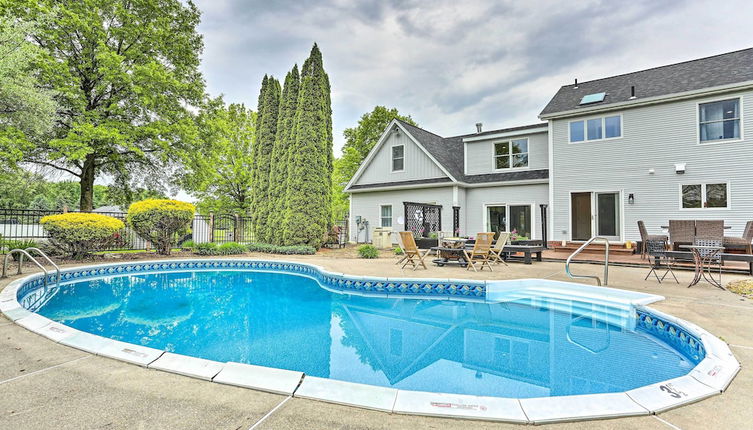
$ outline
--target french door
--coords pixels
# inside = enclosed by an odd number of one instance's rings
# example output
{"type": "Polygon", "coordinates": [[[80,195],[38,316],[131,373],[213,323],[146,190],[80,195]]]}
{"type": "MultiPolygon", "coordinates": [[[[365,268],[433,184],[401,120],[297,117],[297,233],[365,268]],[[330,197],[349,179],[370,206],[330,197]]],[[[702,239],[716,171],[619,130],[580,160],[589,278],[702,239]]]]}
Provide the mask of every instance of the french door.
{"type": "Polygon", "coordinates": [[[499,237],[499,232],[507,232],[514,233],[515,237],[521,240],[533,239],[533,228],[532,205],[525,205],[491,204],[486,206],[485,215],[486,231],[495,232],[495,239],[499,237]]]}
{"type": "Polygon", "coordinates": [[[621,241],[621,217],[620,192],[573,192],[571,196],[571,238],[575,241],[584,241],[589,239],[593,236],[601,236],[611,241],[621,241]]]}

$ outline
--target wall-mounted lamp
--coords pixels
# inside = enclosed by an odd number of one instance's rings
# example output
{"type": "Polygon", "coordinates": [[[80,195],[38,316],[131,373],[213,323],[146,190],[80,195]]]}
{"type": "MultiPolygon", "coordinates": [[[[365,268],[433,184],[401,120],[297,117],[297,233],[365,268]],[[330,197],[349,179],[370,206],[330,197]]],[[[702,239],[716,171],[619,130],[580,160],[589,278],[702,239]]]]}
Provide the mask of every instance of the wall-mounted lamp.
{"type": "Polygon", "coordinates": [[[630,193],[628,196],[628,203],[632,205],[633,204],[635,203],[634,193],[630,193]]]}

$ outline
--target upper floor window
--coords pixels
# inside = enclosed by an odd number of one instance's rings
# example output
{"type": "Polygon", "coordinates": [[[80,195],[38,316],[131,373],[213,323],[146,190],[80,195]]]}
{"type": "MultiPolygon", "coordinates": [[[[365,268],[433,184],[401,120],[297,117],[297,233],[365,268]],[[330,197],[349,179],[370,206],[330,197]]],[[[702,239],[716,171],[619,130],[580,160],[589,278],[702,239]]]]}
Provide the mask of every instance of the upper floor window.
{"type": "Polygon", "coordinates": [[[380,227],[392,227],[392,205],[381,205],[380,208],[380,227]]]}
{"type": "Polygon", "coordinates": [[[713,208],[728,208],[728,187],[726,183],[710,183],[706,184],[698,184],[682,185],[681,189],[682,209],[688,209],[713,208]]]}
{"type": "Polygon", "coordinates": [[[621,137],[621,115],[593,118],[585,120],[573,121],[569,123],[569,142],[575,142],[591,141],[621,137]]]}
{"type": "Polygon", "coordinates": [[[494,149],[495,169],[520,168],[528,167],[528,141],[527,137],[522,139],[516,139],[509,141],[494,143],[494,149]]]}
{"type": "Polygon", "coordinates": [[[699,115],[700,141],[705,142],[736,139],[740,139],[740,98],[699,104],[699,115]]]}
{"type": "Polygon", "coordinates": [[[395,172],[404,170],[404,145],[392,146],[392,171],[395,172]]]}

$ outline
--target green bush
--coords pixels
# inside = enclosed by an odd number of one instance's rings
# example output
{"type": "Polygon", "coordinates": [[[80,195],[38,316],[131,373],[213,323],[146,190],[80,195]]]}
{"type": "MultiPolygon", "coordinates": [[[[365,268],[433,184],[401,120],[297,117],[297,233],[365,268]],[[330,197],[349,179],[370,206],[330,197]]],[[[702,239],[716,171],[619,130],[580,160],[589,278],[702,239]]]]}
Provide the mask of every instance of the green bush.
{"type": "Polygon", "coordinates": [[[220,245],[217,248],[219,255],[230,255],[241,254],[246,253],[247,249],[244,245],[234,242],[228,242],[220,245]]]}
{"type": "Polygon", "coordinates": [[[361,258],[372,259],[379,257],[379,252],[377,248],[372,245],[364,244],[366,245],[361,245],[358,249],[358,253],[361,258]]]}
{"type": "MultiPolygon", "coordinates": [[[[37,243],[33,240],[4,240],[0,239],[0,247],[2,245],[3,253],[11,252],[9,251],[16,249],[20,249],[25,250],[29,248],[38,247],[37,243]]],[[[17,253],[12,256],[13,261],[18,261],[21,255],[17,253]]]]}
{"type": "Polygon", "coordinates": [[[62,214],[46,216],[41,219],[40,223],[48,233],[52,244],[76,259],[81,258],[92,252],[105,248],[119,238],[118,232],[124,228],[124,223],[116,218],[96,213],[66,213],[62,214]]]}
{"type": "Polygon", "coordinates": [[[180,244],[180,247],[185,250],[190,250],[194,248],[196,246],[195,245],[194,241],[189,239],[185,241],[180,244]]]}
{"type": "Polygon", "coordinates": [[[300,245],[282,246],[260,243],[253,243],[246,245],[249,252],[257,252],[288,255],[312,255],[316,253],[316,249],[314,247],[306,245],[300,245]]]}
{"type": "Polygon", "coordinates": [[[213,255],[219,255],[218,246],[216,243],[211,242],[201,243],[194,245],[193,252],[198,255],[210,256],[213,255]]]}
{"type": "Polygon", "coordinates": [[[195,208],[192,204],[175,200],[157,199],[148,199],[131,204],[129,208],[127,218],[128,225],[142,238],[151,242],[159,254],[169,255],[177,233],[188,231],[194,216],[195,208]]]}
{"type": "Polygon", "coordinates": [[[400,246],[396,246],[393,250],[395,255],[403,255],[404,253],[404,252],[400,246]]]}

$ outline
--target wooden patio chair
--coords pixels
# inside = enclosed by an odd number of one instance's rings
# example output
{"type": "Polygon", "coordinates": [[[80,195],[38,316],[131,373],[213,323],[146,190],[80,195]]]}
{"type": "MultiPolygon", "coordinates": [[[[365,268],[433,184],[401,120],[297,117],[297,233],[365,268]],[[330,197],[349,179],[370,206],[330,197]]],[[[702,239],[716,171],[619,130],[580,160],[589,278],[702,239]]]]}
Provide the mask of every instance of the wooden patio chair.
{"type": "Polygon", "coordinates": [[[722,241],[724,236],[724,220],[697,220],[695,223],[696,230],[695,239],[722,241]]]}
{"type": "Polygon", "coordinates": [[[695,221],[691,220],[669,220],[669,237],[672,247],[676,249],[679,244],[693,244],[695,239],[695,221]]]}
{"type": "Polygon", "coordinates": [[[662,241],[666,244],[669,239],[667,235],[649,235],[645,226],[644,221],[640,220],[638,222],[638,227],[641,238],[641,259],[645,259],[646,254],[648,249],[648,241],[662,241]]]}
{"type": "Polygon", "coordinates": [[[398,265],[404,262],[407,258],[405,251],[405,246],[402,239],[400,232],[395,232],[393,233],[397,233],[397,239],[398,245],[403,252],[402,256],[398,260],[395,264],[398,265]]]}
{"type": "Polygon", "coordinates": [[[500,232],[499,236],[491,250],[490,249],[492,262],[497,264],[501,263],[508,267],[508,265],[502,256],[503,252],[504,246],[508,243],[511,233],[507,232],[500,232]]]}
{"type": "Polygon", "coordinates": [[[480,270],[487,266],[492,272],[493,270],[490,264],[491,256],[491,247],[494,236],[494,232],[485,232],[483,233],[478,233],[472,250],[463,250],[467,263],[466,269],[470,270],[472,267],[474,271],[478,271],[476,267],[477,262],[481,264],[480,270]]]}
{"type": "Polygon", "coordinates": [[[723,237],[723,243],[725,246],[730,245],[744,246],[746,248],[747,254],[753,254],[753,221],[747,221],[742,237],[723,237]]]}
{"type": "Polygon", "coordinates": [[[403,246],[404,258],[405,261],[402,267],[404,269],[409,264],[413,265],[413,270],[417,269],[419,265],[426,269],[428,269],[424,261],[424,256],[431,250],[427,250],[425,254],[421,254],[417,246],[412,232],[408,231],[401,231],[399,234],[403,246]]]}

